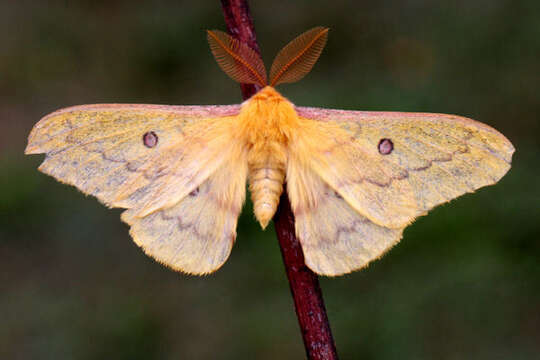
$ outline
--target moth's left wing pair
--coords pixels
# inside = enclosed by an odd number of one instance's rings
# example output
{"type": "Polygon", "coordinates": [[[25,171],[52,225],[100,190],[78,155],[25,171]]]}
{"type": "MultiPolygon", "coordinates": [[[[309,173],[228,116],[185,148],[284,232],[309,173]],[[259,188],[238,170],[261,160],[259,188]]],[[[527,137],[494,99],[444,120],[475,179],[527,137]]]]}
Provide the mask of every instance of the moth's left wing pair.
{"type": "Polygon", "coordinates": [[[240,106],[178,106],[103,104],[78,106],[60,110],[41,119],[32,130],[26,150],[27,154],[45,153],[46,157],[39,169],[61,181],[75,186],[84,193],[92,195],[108,206],[128,209],[122,215],[122,219],[131,226],[130,232],[135,241],[146,253],[173,268],[187,273],[200,274],[212,272],[223,264],[229,254],[236,235],[236,222],[244,200],[247,170],[243,150],[236,147],[230,119],[238,114],[240,106]],[[232,156],[238,158],[237,162],[226,162],[232,156]]]}
{"type": "Polygon", "coordinates": [[[489,126],[462,117],[440,114],[344,111],[297,107],[303,130],[290,145],[291,152],[287,173],[287,186],[296,221],[296,231],[303,248],[307,265],[318,274],[339,275],[364,267],[372,260],[377,258],[400,240],[403,229],[416,218],[435,206],[463,194],[496,182],[509,170],[514,147],[504,136],[489,126]]]}

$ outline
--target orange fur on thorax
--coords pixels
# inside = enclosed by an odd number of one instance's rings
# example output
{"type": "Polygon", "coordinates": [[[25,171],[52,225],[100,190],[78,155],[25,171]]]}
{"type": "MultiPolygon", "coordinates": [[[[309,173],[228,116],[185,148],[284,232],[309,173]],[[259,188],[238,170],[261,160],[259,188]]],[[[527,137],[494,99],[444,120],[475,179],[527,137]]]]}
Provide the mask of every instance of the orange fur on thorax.
{"type": "Polygon", "coordinates": [[[264,228],[275,213],[283,187],[287,162],[287,145],[290,138],[295,132],[299,124],[298,117],[292,104],[271,87],[267,86],[245,102],[238,117],[240,132],[239,136],[244,139],[248,150],[248,173],[249,185],[254,206],[255,216],[264,228]]]}

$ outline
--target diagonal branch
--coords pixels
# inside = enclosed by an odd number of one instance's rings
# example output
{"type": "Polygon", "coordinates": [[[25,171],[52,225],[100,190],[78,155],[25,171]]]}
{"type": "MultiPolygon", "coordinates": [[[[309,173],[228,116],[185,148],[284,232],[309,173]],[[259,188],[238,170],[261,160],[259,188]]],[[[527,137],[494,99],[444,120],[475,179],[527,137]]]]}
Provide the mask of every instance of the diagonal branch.
{"type": "MultiPolygon", "coordinates": [[[[281,195],[278,209],[274,218],[276,230],[285,266],[306,351],[309,360],[337,360],[338,358],[317,276],[305,265],[303,253],[299,242],[295,235],[295,227],[294,218],[286,192],[281,195]]],[[[249,10],[247,0],[221,0],[222,5],[228,30],[231,35],[248,44],[251,48],[260,53],[256,38],[253,24],[249,10]]],[[[241,84],[243,98],[246,99],[256,93],[259,89],[256,85],[248,84],[241,84]]]]}
{"type": "MultiPolygon", "coordinates": [[[[254,27],[248,5],[247,0],[221,0],[225,20],[229,34],[238,39],[240,42],[245,43],[256,52],[260,55],[260,50],[256,39],[254,27]]],[[[260,86],[253,84],[248,84],[240,83],[243,99],[246,100],[260,90],[260,86]]]]}

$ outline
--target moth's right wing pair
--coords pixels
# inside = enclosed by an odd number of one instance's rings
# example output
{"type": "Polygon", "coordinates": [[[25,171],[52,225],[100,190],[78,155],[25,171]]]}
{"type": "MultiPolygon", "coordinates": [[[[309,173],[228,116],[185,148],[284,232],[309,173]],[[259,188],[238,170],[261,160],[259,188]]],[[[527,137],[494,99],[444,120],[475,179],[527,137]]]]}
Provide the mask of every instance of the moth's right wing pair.
{"type": "Polygon", "coordinates": [[[61,181],[75,186],[84,193],[95,196],[107,206],[126,208],[121,218],[131,226],[130,233],[135,241],[149,255],[174,269],[193,274],[209,273],[220,267],[228,257],[235,238],[237,218],[244,200],[247,169],[246,161],[241,161],[245,154],[231,142],[231,117],[238,114],[240,106],[170,106],[106,104],[78,106],[61,110],[44,117],[32,130],[26,150],[26,154],[45,153],[46,157],[39,169],[61,181]],[[158,141],[145,144],[144,134],[150,134],[158,141]],[[230,158],[239,159],[231,163],[230,158]]]}
{"type": "Polygon", "coordinates": [[[296,223],[296,232],[303,249],[307,266],[317,273],[331,276],[347,273],[366,266],[369,262],[379,257],[400,240],[404,228],[416,218],[435,206],[463,194],[496,182],[509,170],[514,147],[504,136],[487,125],[462,117],[440,114],[344,111],[297,107],[303,129],[290,144],[290,155],[287,173],[287,187],[296,223]],[[379,144],[386,139],[393,145],[388,154],[379,151],[379,144]]]}

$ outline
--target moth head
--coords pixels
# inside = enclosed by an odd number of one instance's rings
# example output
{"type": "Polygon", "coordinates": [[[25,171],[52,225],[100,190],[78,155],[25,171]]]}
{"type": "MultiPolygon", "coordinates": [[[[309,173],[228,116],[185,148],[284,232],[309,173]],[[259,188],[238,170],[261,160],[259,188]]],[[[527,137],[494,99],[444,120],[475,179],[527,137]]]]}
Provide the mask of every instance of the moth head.
{"type": "Polygon", "coordinates": [[[262,89],[268,85],[273,87],[283,83],[293,83],[300,80],[309,73],[318,59],[326,44],[329,29],[324,27],[316,27],[305,32],[294,39],[279,51],[274,60],[270,69],[269,82],[267,80],[266,69],[258,51],[254,50],[246,44],[221,31],[215,30],[207,30],[207,38],[213,55],[221,69],[234,80],[240,83],[259,85],[262,89]]]}

